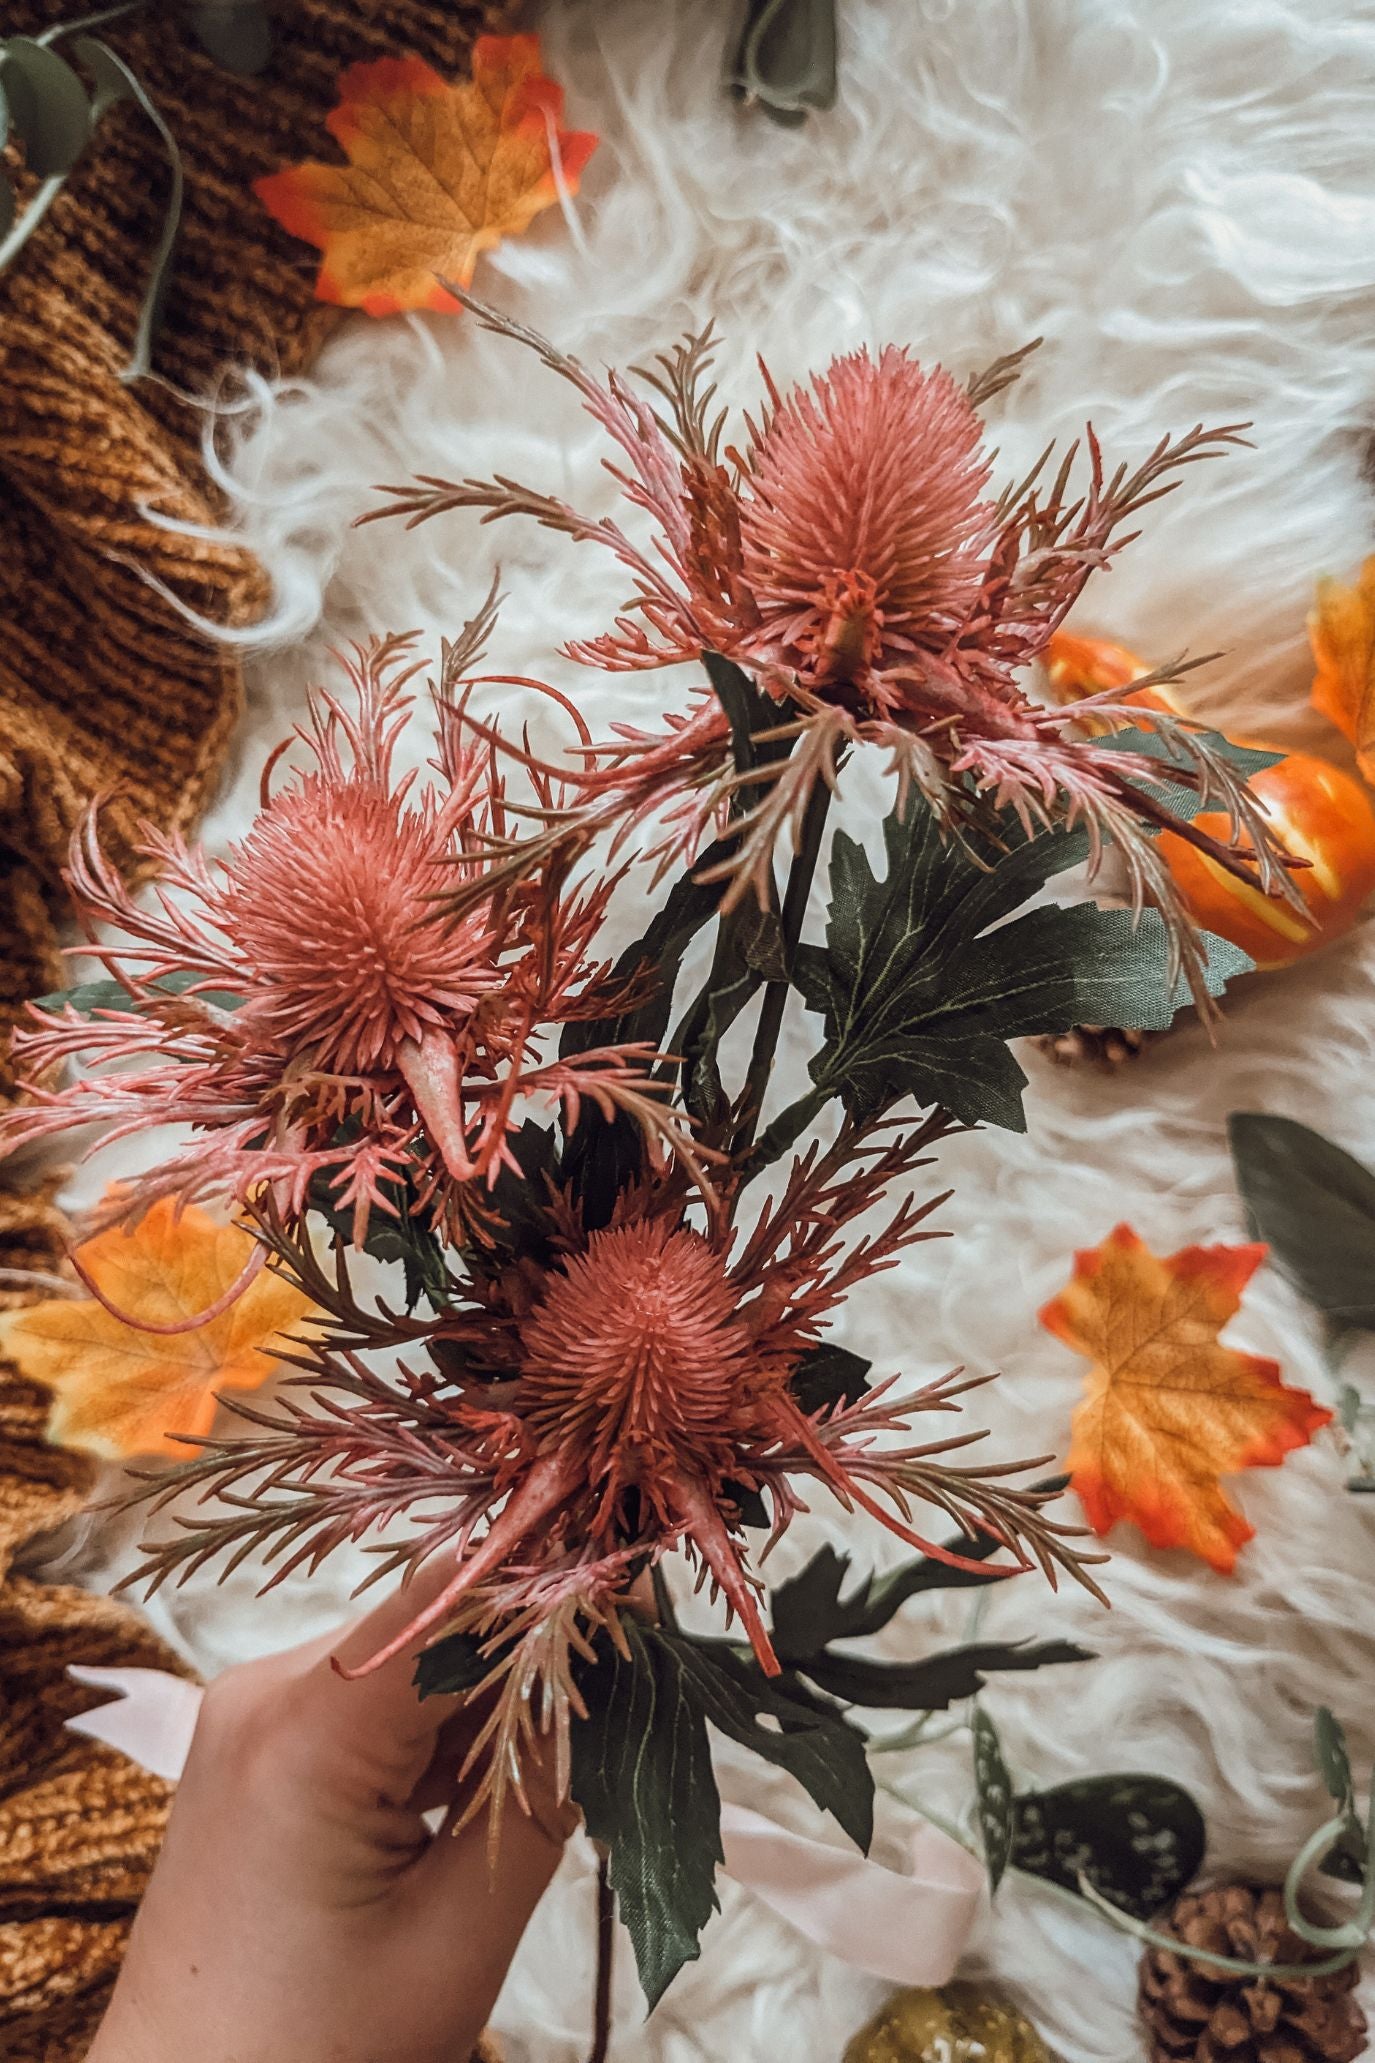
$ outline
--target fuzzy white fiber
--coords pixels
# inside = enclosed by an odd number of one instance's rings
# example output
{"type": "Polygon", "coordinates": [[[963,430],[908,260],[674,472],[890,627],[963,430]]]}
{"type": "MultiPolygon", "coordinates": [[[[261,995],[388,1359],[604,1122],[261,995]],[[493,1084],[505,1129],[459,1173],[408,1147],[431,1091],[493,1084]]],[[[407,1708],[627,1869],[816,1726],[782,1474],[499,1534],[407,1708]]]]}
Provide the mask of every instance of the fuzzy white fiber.
{"type": "MultiPolygon", "coordinates": [[[[757,351],[784,382],[861,342],[901,341],[965,374],[1038,334],[1046,342],[994,421],[1008,470],[1091,416],[1110,454],[1141,456],[1165,428],[1251,419],[1255,449],[1191,471],[1080,612],[1149,653],[1224,652],[1196,682],[1196,703],[1254,734],[1340,745],[1307,715],[1303,617],[1316,572],[1349,570],[1371,542],[1367,452],[1375,400],[1375,6],[1360,0],[845,0],[839,107],[794,133],[732,107],[720,88],[726,13],[719,0],[563,0],[541,18],[548,67],[568,88],[570,123],[603,135],[570,224],[555,211],[484,266],[479,289],[584,358],[624,364],[715,317],[723,395],[752,404],[757,351]]],[[[470,320],[358,320],[338,334],[310,380],[254,387],[219,430],[220,463],[239,527],[278,580],[278,612],[252,666],[252,711],[208,835],[221,843],[246,826],[262,761],[339,642],[381,629],[420,629],[433,647],[479,603],[499,555],[508,597],[495,656],[501,666],[575,685],[596,725],[650,706],[675,680],[581,675],[553,657],[561,639],[604,627],[622,589],[603,555],[532,529],[453,517],[408,534],[400,523],[351,529],[379,480],[506,472],[601,511],[612,504],[598,436],[567,389],[470,320]]],[[[887,1366],[929,1377],[958,1362],[1004,1374],[971,1402],[1000,1454],[1063,1452],[1083,1366],[1035,1323],[1081,1248],[1126,1217],[1158,1251],[1243,1236],[1223,1121],[1238,1106],[1290,1112],[1371,1155],[1375,938],[1365,933],[1295,973],[1256,980],[1235,998],[1218,1050],[1186,1030],[1110,1081],[1029,1062],[1028,1135],[985,1132],[945,1152],[947,1241],[920,1247],[846,1316],[845,1336],[887,1366]]],[[[1203,1802],[1215,1871],[1277,1873],[1322,1814],[1308,1755],[1312,1707],[1329,1701],[1349,1724],[1359,1764],[1375,1753],[1375,1573],[1371,1504],[1344,1494],[1344,1458],[1323,1439],[1234,1492],[1257,1529],[1231,1581],[1121,1532],[1107,1577],[1112,1610],[1025,1577],[988,1597],[988,1634],[1070,1634],[1099,1653],[1090,1665],[993,1682],[986,1699],[1022,1781],[1128,1768],[1169,1773],[1203,1802]]],[[[654,2063],[832,2063],[883,1989],[817,1953],[744,1893],[724,1884],[722,1915],[648,2024],[622,1955],[614,2057],[654,2063]]],[[[971,1963],[1010,1987],[1068,2063],[1132,2063],[1144,2054],[1134,2020],[1134,1943],[1015,1877],[980,1926],[971,1963]]],[[[535,1921],[496,2015],[512,2058],[573,2063],[586,2048],[592,1951],[592,1865],[577,1849],[535,1921]]],[[[160,1601],[159,1617],[206,1668],[316,1630],[344,1612],[356,1567],[339,1567],[256,1608],[245,1577],[160,1601]]],[[[1323,1396],[1332,1388],[1310,1319],[1275,1277],[1261,1274],[1230,1334],[1323,1396]]],[[[883,1781],[958,1818],[970,1801],[967,1742],[955,1737],[879,1761],[883,1781]]],[[[894,1653],[964,1637],[968,1599],[902,1615],[894,1653]]],[[[826,1536],[888,1561],[892,1544],[820,1514],[788,1543],[780,1572],[826,1536]]],[[[102,1576],[126,1560],[122,1534],[87,1547],[102,1576]]],[[[733,1796],[759,1796],[760,1777],[723,1755],[733,1796]]]]}

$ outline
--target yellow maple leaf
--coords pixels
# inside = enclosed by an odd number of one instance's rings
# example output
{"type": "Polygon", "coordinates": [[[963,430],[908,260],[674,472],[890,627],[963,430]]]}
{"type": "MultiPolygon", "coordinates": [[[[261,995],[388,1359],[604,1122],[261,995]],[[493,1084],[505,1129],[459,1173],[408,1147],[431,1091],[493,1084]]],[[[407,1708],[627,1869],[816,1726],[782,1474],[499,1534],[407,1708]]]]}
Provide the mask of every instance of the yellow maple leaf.
{"type": "Polygon", "coordinates": [[[1331,578],[1320,579],[1307,625],[1316,669],[1311,698],[1314,704],[1355,746],[1358,762],[1367,780],[1375,781],[1375,555],[1365,560],[1354,586],[1348,587],[1331,578]]]}
{"type": "Polygon", "coordinates": [[[1132,1520],[1155,1547],[1185,1547],[1223,1574],[1232,1571],[1238,1549],[1255,1531],[1222,1491],[1219,1476],[1257,1466],[1274,1466],[1333,1417],[1305,1391],[1283,1385],[1276,1362],[1222,1345],[1218,1333],[1239,1307],[1241,1292],[1267,1251],[1263,1245],[1190,1247],[1164,1259],[1153,1254],[1129,1226],[1119,1225],[1097,1248],[1077,1253],[1071,1283],[1040,1314],[1043,1325],[1092,1361],[1083,1400],[1074,1414],[1067,1468],[1094,1531],[1102,1536],[1120,1519],[1132,1520]]]}
{"type": "Polygon", "coordinates": [[[348,165],[308,162],[255,181],[254,191],[284,228],[324,251],[315,289],[318,299],[380,316],[414,308],[454,312],[460,305],[439,281],[469,285],[478,254],[526,228],[534,215],[576,187],[598,139],[589,133],[561,131],[563,90],[542,75],[536,35],[478,38],[469,79],[449,84],[422,59],[390,58],[351,66],[340,79],[340,104],[327,118],[327,127],[348,156],[348,165]]]}
{"type": "MultiPolygon", "coordinates": [[[[0,1314],[0,1353],[54,1392],[47,1436],[55,1443],[111,1458],[157,1454],[186,1458],[188,1450],[173,1434],[200,1435],[210,1431],[219,1391],[256,1389],[272,1372],[287,1335],[317,1310],[307,1295],[266,1270],[217,1316],[193,1330],[160,1335],[126,1324],[95,1297],[55,1298],[0,1314]]],[[[172,1199],[157,1202],[131,1230],[116,1226],[82,1245],[77,1255],[86,1273],[117,1310],[165,1326],[212,1308],[242,1273],[255,1248],[249,1234],[192,1206],[178,1216],[172,1199]]]]}

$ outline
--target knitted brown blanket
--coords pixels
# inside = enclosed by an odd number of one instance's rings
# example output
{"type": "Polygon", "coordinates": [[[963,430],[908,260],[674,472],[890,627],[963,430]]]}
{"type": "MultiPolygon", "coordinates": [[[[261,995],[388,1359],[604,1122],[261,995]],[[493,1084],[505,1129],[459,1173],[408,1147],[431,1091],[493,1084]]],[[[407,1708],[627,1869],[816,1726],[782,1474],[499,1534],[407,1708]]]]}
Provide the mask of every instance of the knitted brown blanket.
{"type": "MultiPolygon", "coordinates": [[[[509,11],[491,0],[288,0],[278,11],[274,58],[258,79],[237,78],[201,54],[162,0],[100,30],[140,75],[177,137],[188,185],[179,258],[155,365],[163,380],[121,385],[169,176],[154,134],[132,105],[114,108],[51,214],[0,283],[0,897],[0,1037],[26,998],[63,983],[55,945],[64,910],[61,872],[72,827],[93,795],[109,793],[103,828],[128,867],[136,824],[189,825],[208,798],[240,707],[240,676],[233,654],[199,635],[160,592],[221,625],[250,621],[266,592],[260,571],[241,549],[171,532],[148,514],[209,527],[219,512],[200,460],[204,415],[176,393],[205,394],[227,362],[247,359],[288,372],[305,362],[333,317],[310,298],[316,258],[270,222],[249,189],[254,177],[327,146],[321,129],[341,68],[360,57],[416,52],[456,72],[478,30],[509,11]]],[[[77,1512],[90,1485],[86,1462],[44,1444],[44,1396],[0,1363],[0,2056],[49,2063],[81,2055],[100,2016],[166,1816],[167,1789],[113,1753],[63,1733],[63,1720],[94,1700],[66,1681],[67,1664],[171,1661],[133,1612],[106,1600],[28,1579],[45,1538],[77,1512]]],[[[60,1267],[65,1230],[44,1183],[23,1167],[0,1170],[0,1267],[60,1267]]],[[[72,0],[8,0],[0,31],[23,34],[88,10],[72,0]]],[[[14,1092],[0,1061],[0,1094],[14,1092]]]]}

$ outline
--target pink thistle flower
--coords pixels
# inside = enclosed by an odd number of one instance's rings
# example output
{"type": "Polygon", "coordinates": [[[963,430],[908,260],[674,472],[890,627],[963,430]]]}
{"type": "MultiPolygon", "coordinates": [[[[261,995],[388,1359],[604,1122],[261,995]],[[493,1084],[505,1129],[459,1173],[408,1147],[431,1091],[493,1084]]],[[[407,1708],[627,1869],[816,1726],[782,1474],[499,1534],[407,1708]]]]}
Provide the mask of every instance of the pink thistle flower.
{"type": "Polygon", "coordinates": [[[349,668],[356,708],[322,694],[299,736],[313,762],[268,793],[252,829],[218,863],[151,832],[140,849],[159,873],[153,902],[135,902],[100,847],[94,812],[74,840],[68,883],[92,944],[82,948],[112,970],[127,1001],[84,1015],[74,1007],[38,1008],[13,1040],[34,1100],[0,1118],[0,1151],[96,1120],[120,1135],[177,1122],[199,1135],[189,1149],[122,1191],[121,1211],[140,1211],[160,1195],[254,1197],[266,1184],[289,1217],[301,1215],[317,1183],[363,1242],[373,1210],[395,1215],[408,1188],[438,1223],[461,1218],[463,1186],[512,1164],[506,1141],[517,1094],[542,1090],[575,1109],[581,1097],[628,1110],[661,1139],[685,1145],[667,1112],[659,1116],[644,1051],[602,1047],[565,1062],[540,1056],[539,1039],[552,1026],[606,1009],[605,968],[588,957],[613,881],[571,892],[531,871],[516,889],[483,893],[483,851],[504,825],[504,798],[490,750],[465,741],[458,712],[440,695],[437,777],[427,785],[394,773],[395,746],[411,709],[405,639],[362,650],[349,668]],[[89,1072],[53,1091],[40,1078],[70,1057],[121,1065],[118,1073],[89,1072]],[[473,909],[457,917],[442,905],[457,880],[478,885],[473,909]],[[98,926],[114,931],[116,943],[98,943],[98,926]]]}
{"type": "Polygon", "coordinates": [[[928,371],[891,345],[875,359],[864,349],[843,358],[784,400],[770,385],[771,407],[741,464],[740,563],[758,618],[738,650],[819,694],[834,689],[879,713],[901,702],[892,680],[921,655],[943,652],[965,621],[979,594],[993,529],[993,509],[983,496],[990,475],[979,419],[965,391],[941,368],[928,371]]]}
{"type": "MultiPolygon", "coordinates": [[[[531,332],[470,300],[485,326],[523,342],[572,385],[619,450],[611,473],[658,534],[646,552],[611,518],[593,522],[559,501],[504,479],[452,483],[425,475],[387,510],[417,522],[456,507],[481,508],[487,520],[517,514],[610,550],[630,575],[635,592],[609,632],[567,646],[567,656],[609,671],[656,668],[719,653],[745,670],[780,706],[774,741],[791,747],[737,771],[727,711],[710,691],[658,732],[620,725],[568,780],[584,801],[572,838],[662,815],[661,862],[690,858],[742,786],[754,791],[752,806],[735,820],[726,907],[751,884],[765,902],[776,844],[786,826],[796,835],[818,781],[833,785],[846,747],[872,745],[885,752],[902,807],[915,785],[948,825],[976,814],[983,799],[1016,813],[1026,830],[1084,822],[1097,851],[1112,840],[1125,857],[1134,899],[1158,904],[1202,1008],[1208,1010],[1202,943],[1153,844],[1162,821],[1252,886],[1294,897],[1284,858],[1238,772],[1187,719],[1152,720],[1172,754],[1170,777],[1231,814],[1227,843],[1164,811],[1153,793],[1160,762],[1082,734],[1083,704],[1068,712],[1035,701],[1022,681],[1096,570],[1110,563],[1133,516],[1175,485],[1179,469],[1240,441],[1240,425],[1163,439],[1140,465],[1108,472],[1092,429],[1086,431],[1087,478],[1077,476],[1077,444],[1052,471],[1049,451],[1026,478],[991,501],[979,406],[1015,379],[1021,352],[965,386],[894,347],[848,354],[786,396],[767,379],[767,404],[742,449],[722,448],[724,416],[714,411],[709,330],[639,371],[650,400],[617,371],[602,381],[531,332]]],[[[1133,712],[1102,696],[1097,713],[1127,726],[1133,712]]]]}
{"type": "Polygon", "coordinates": [[[1014,1556],[1008,1567],[1065,1568],[1092,1587],[1069,1532],[1042,1514],[1043,1494],[1008,1485],[1001,1465],[961,1468],[946,1457],[981,1435],[891,1444],[918,1415],[950,1412],[971,1381],[958,1372],[898,1398],[891,1379],[856,1397],[806,1398],[796,1387],[834,1309],[852,1289],[925,1237],[932,1204],[906,1197],[882,1229],[852,1241],[845,1234],[952,1124],[937,1116],[868,1148],[849,1127],[832,1147],[805,1155],[741,1242],[716,1213],[702,1227],[689,1222],[687,1181],[674,1166],[621,1193],[608,1225],[589,1231],[563,1191],[548,1196],[539,1246],[513,1265],[475,1256],[436,1319],[406,1321],[390,1336],[428,1349],[429,1369],[382,1378],[358,1354],[377,1329],[301,1239],[265,1213],[261,1227],[278,1260],[331,1315],[337,1346],[301,1346],[305,1401],[235,1407],[260,1436],[215,1444],[151,1493],[159,1507],[188,1484],[201,1492],[181,1532],[151,1547],[141,1575],[179,1580],[223,1551],[265,1545],[274,1583],[362,1534],[411,1525],[386,1558],[387,1571],[450,1554],[451,1579],[368,1669],[425,1635],[472,1627],[493,1639],[493,1669],[527,1710],[532,1682],[509,1644],[529,1640],[528,1662],[551,1680],[563,1680],[573,1621],[602,1626],[628,1603],[635,1577],[671,1552],[683,1551],[744,1631],[763,1670],[777,1673],[743,1512],[763,1498],[777,1538],[801,1509],[807,1483],[872,1516],[909,1544],[958,1566],[988,1567],[932,1542],[910,1520],[913,1501],[931,1503],[963,1532],[988,1532],[1014,1556]]]}

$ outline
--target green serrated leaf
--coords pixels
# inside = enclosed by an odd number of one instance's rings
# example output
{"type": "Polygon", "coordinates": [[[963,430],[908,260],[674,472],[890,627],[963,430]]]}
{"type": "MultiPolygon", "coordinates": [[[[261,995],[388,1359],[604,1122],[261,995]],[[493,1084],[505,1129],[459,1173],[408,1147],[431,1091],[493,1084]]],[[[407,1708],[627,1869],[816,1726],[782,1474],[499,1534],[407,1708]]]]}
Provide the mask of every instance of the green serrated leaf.
{"type": "Polygon", "coordinates": [[[717,1903],[714,1876],[723,1859],[719,1828],[720,1805],[702,1708],[686,1680],[681,1656],[665,1638],[627,1618],[623,1622],[629,1656],[603,1645],[596,1663],[578,1669],[578,1686],[589,1716],[571,1721],[571,1795],[582,1811],[589,1834],[608,1850],[610,1882],[632,1945],[642,1988],[651,2010],[683,1965],[699,1955],[699,1937],[717,1903]]]}
{"type": "MultiPolygon", "coordinates": [[[[888,1574],[863,1577],[847,1597],[840,1594],[851,1572],[851,1562],[827,1544],[797,1574],[771,1590],[772,1637],[776,1651],[785,1662],[801,1666],[836,1640],[871,1636],[881,1630],[909,1598],[932,1590],[981,1586],[1009,1578],[957,1568],[934,1557],[917,1557],[888,1574]]],[[[960,1536],[946,1544],[951,1552],[968,1559],[992,1558],[1000,1544],[989,1535],[960,1536]]]]}
{"type": "Polygon", "coordinates": [[[1186,1790],[1164,1778],[1131,1773],[1082,1779],[1016,1797],[1012,1865],[1077,1892],[1081,1873],[1110,1902],[1137,1919],[1147,1920],[1180,1893],[1201,1868],[1207,1843],[1203,1816],[1186,1790]]]}
{"type": "Polygon", "coordinates": [[[1236,1112],[1228,1119],[1229,1136],[1237,1182],[1256,1234],[1270,1247],[1272,1260],[1309,1302],[1329,1319],[1344,1327],[1375,1330],[1375,1173],[1331,1141],[1294,1119],[1258,1112],[1236,1112]]]}
{"type": "MultiPolygon", "coordinates": [[[[1187,821],[1216,806],[1194,788],[1168,778],[1170,768],[1180,769],[1188,763],[1167,737],[1158,731],[1133,728],[1116,731],[1095,741],[1096,748],[1129,752],[1161,763],[1163,779],[1158,783],[1134,782],[1174,816],[1187,821]]],[[[1283,753],[1237,743],[1218,731],[1207,731],[1195,734],[1214,756],[1226,760],[1249,781],[1257,773],[1279,763],[1283,753]]]]}
{"type": "Polygon", "coordinates": [[[1042,1667],[1091,1660],[1093,1652],[1059,1639],[1045,1643],[979,1644],[960,1647],[910,1662],[890,1662],[826,1652],[797,1665],[810,1681],[837,1699],[868,1708],[934,1711],[979,1694],[991,1672],[1032,1671],[1042,1667]]]}
{"type": "MultiPolygon", "coordinates": [[[[827,1041],[811,1063],[812,1077],[822,1095],[839,1094],[853,1117],[868,1121],[904,1097],[948,1108],[960,1120],[1024,1129],[1021,1099],[1026,1077],[1007,1046],[1011,1039],[1071,1028],[1081,1022],[1125,1022],[1151,1029],[1169,1024],[1182,997],[1170,983],[1166,928],[1154,910],[1132,916],[1092,904],[1042,906],[1014,919],[1010,914],[1053,875],[1084,858],[1083,834],[1045,833],[1027,840],[1009,823],[1004,851],[991,851],[984,865],[944,835],[931,809],[914,803],[902,820],[892,815],[884,824],[887,876],[878,881],[861,846],[842,832],[834,840],[826,947],[798,951],[794,979],[807,1004],[823,1016],[827,1041]]],[[[1214,992],[1251,962],[1229,945],[1209,940],[1208,982],[1214,992]]]]}
{"type": "Polygon", "coordinates": [[[991,1893],[996,1893],[1012,1854],[1016,1821],[1012,1782],[994,1725],[980,1708],[975,1708],[971,1723],[972,1746],[977,1809],[991,1893]]]}
{"type": "MultiPolygon", "coordinates": [[[[82,1015],[91,1015],[100,1010],[133,1010],[135,1006],[123,984],[112,979],[101,979],[45,995],[35,1000],[38,1007],[55,1012],[68,1005],[82,1015]]],[[[205,978],[201,975],[183,970],[162,976],[148,986],[173,996],[183,995],[205,978]]],[[[230,1012],[240,1007],[245,998],[231,991],[211,988],[199,991],[194,999],[230,1012]]]]}
{"type": "Polygon", "coordinates": [[[873,1788],[863,1736],[832,1707],[814,1698],[804,1685],[789,1677],[767,1678],[752,1659],[745,1659],[726,1644],[657,1632],[651,1636],[674,1649],[685,1681],[705,1717],[722,1733],[794,1776],[821,1810],[830,1813],[853,1842],[866,1853],[873,1837],[873,1788]]]}
{"type": "Polygon", "coordinates": [[[0,45],[0,65],[12,128],[24,140],[26,168],[41,179],[61,176],[72,169],[89,142],[93,125],[92,109],[82,82],[71,66],[51,48],[28,37],[16,36],[0,45]]]}

